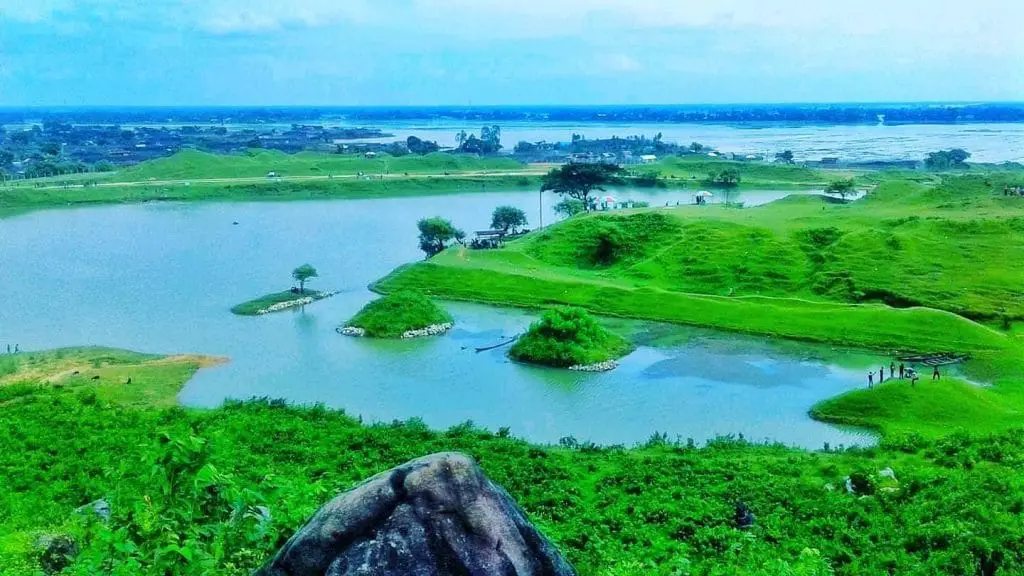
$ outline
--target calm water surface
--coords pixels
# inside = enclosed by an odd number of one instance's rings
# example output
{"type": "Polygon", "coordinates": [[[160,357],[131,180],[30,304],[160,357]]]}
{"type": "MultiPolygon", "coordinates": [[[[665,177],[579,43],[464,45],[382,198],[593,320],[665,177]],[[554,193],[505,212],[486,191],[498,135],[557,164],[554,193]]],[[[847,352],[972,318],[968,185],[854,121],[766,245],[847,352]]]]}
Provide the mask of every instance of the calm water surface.
{"type": "MultiPolygon", "coordinates": [[[[227,398],[281,397],[300,402],[322,402],[374,421],[419,417],[439,429],[468,420],[492,429],[508,425],[516,436],[550,443],[568,435],[600,443],[631,443],[647,439],[654,431],[701,441],[724,433],[814,447],[871,441],[865,436],[811,421],[805,414],[813,402],[862,385],[862,374],[819,359],[831,356],[807,347],[796,352],[760,339],[661,327],[677,336],[673,345],[642,345],[610,374],[579,374],[509,363],[501,349],[477,354],[472,348],[493,344],[524,329],[535,316],[524,311],[451,303],[458,327],[444,337],[417,341],[374,341],[342,337],[334,329],[373,297],[364,287],[399,265],[419,258],[414,222],[425,215],[443,214],[468,230],[485,228],[494,205],[509,204],[536,211],[535,191],[435,197],[290,203],[154,204],[45,211],[0,220],[0,344],[17,343],[25,350],[84,344],[108,345],[162,353],[192,352],[231,357],[231,363],[201,372],[184,388],[180,399],[188,405],[215,406],[227,398]],[[289,286],[291,269],[307,260],[321,271],[313,286],[343,291],[338,296],[299,310],[259,317],[236,317],[228,311],[233,304],[289,286]]],[[[746,192],[748,205],[781,196],[782,192],[746,192]]],[[[653,199],[685,198],[685,192],[664,192],[653,199]]]]}

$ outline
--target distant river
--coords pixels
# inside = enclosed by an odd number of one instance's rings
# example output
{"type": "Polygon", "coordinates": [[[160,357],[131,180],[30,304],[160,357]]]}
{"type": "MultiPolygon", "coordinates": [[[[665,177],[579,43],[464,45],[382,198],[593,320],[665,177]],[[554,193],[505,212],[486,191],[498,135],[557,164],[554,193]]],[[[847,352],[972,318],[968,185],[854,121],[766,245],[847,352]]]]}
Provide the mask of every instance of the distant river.
{"type": "MultiPolygon", "coordinates": [[[[468,230],[486,228],[492,208],[503,203],[521,206],[533,220],[538,200],[534,191],[415,198],[277,203],[164,203],[50,210],[0,220],[0,346],[17,343],[26,350],[85,344],[106,345],[160,353],[192,352],[230,357],[231,363],[199,372],[179,397],[187,406],[217,406],[227,398],[280,397],[299,402],[322,402],[374,422],[419,417],[432,427],[443,428],[468,420],[494,430],[507,425],[514,434],[538,442],[556,442],[567,435],[604,444],[640,442],[656,431],[700,441],[725,433],[810,447],[870,442],[872,438],[809,420],[805,412],[814,402],[863,385],[864,374],[835,350],[678,327],[621,322],[622,329],[645,334],[638,349],[610,374],[585,374],[519,365],[506,360],[502,349],[477,354],[473,350],[521,332],[535,317],[534,312],[452,303],[457,328],[443,337],[418,341],[376,341],[341,337],[334,329],[374,297],[365,286],[401,264],[420,259],[414,222],[421,217],[441,213],[468,230]],[[231,305],[289,286],[291,269],[307,261],[321,271],[312,286],[343,291],[338,296],[295,311],[256,317],[237,317],[228,312],[231,305]]],[[[749,205],[782,196],[773,191],[743,191],[749,205]]],[[[682,191],[645,196],[653,202],[688,200],[682,191]]]]}
{"type": "MultiPolygon", "coordinates": [[[[591,139],[644,135],[651,139],[660,131],[665,141],[686,145],[696,141],[722,151],[743,154],[772,154],[790,149],[798,160],[818,160],[832,155],[846,161],[893,160],[921,160],[927,152],[952,148],[962,148],[972,153],[972,160],[979,162],[1024,161],[1024,123],[1011,123],[883,125],[759,124],[729,125],[722,124],[618,123],[591,123],[581,124],[534,122],[501,122],[503,144],[509,150],[519,141],[570,141],[573,132],[591,139]]],[[[434,140],[445,146],[455,146],[455,134],[461,130],[477,133],[481,126],[465,122],[437,121],[438,122],[376,123],[372,125],[396,136],[389,138],[368,141],[391,141],[413,135],[423,139],[434,140]]]]}

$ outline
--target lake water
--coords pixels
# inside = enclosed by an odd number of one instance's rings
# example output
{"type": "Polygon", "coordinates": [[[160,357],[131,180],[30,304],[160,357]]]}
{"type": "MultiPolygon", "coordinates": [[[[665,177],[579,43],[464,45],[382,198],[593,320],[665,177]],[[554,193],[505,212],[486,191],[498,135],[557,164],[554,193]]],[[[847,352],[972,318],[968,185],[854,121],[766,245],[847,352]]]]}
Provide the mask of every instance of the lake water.
{"type": "MultiPolygon", "coordinates": [[[[567,435],[604,444],[643,442],[655,431],[700,441],[725,433],[810,447],[870,442],[870,437],[811,421],[805,412],[816,401],[862,385],[863,374],[822,360],[830,351],[805,347],[796,351],[762,339],[661,327],[676,343],[669,345],[642,345],[613,372],[589,375],[509,363],[501,349],[482,353],[472,351],[522,331],[534,317],[534,313],[466,304],[449,304],[458,324],[447,336],[417,341],[376,341],[341,337],[334,329],[373,297],[365,286],[401,264],[419,259],[414,222],[425,215],[442,214],[468,230],[485,228],[495,205],[510,204],[536,211],[537,193],[529,191],[415,198],[277,203],[150,204],[50,210],[0,220],[0,346],[15,342],[25,350],[87,344],[107,345],[161,353],[191,352],[230,357],[231,363],[200,372],[183,390],[180,400],[191,406],[216,406],[226,398],[281,397],[300,402],[321,402],[376,422],[417,417],[439,429],[468,420],[492,429],[508,425],[514,434],[538,442],[556,442],[567,435]],[[303,309],[259,317],[237,317],[228,312],[232,305],[290,285],[290,270],[304,261],[316,265],[321,275],[312,286],[342,291],[339,295],[303,309]]],[[[749,205],[782,196],[783,192],[745,192],[749,205]]],[[[682,191],[651,194],[654,201],[688,199],[682,191]]]]}
{"type": "MultiPolygon", "coordinates": [[[[502,122],[502,142],[509,151],[520,141],[570,141],[574,132],[591,139],[644,135],[651,139],[660,131],[665,141],[685,145],[696,141],[722,151],[740,154],[773,154],[787,149],[793,151],[797,160],[818,160],[832,155],[846,161],[897,160],[922,160],[927,152],[960,147],[972,153],[972,162],[1024,162],[1024,123],[1010,123],[882,125],[760,124],[730,125],[722,124],[608,123],[502,122]]],[[[478,132],[481,126],[465,122],[437,121],[413,123],[377,123],[372,125],[395,135],[388,138],[364,140],[368,142],[389,142],[412,135],[448,146],[456,146],[455,134],[460,131],[478,132]]]]}

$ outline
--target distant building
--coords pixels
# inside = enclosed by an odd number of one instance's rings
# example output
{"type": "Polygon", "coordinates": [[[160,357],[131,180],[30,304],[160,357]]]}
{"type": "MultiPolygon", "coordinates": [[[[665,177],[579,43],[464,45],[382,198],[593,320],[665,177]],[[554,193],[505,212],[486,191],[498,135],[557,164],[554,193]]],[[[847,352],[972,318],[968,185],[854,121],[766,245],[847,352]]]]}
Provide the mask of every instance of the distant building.
{"type": "Polygon", "coordinates": [[[840,162],[838,157],[823,157],[821,161],[821,165],[836,165],[840,162]]]}
{"type": "Polygon", "coordinates": [[[640,156],[641,163],[648,164],[655,163],[657,160],[657,156],[652,154],[649,154],[640,156]]]}
{"type": "Polygon", "coordinates": [[[367,158],[374,158],[377,156],[377,152],[369,151],[364,153],[364,157],[367,158]]]}

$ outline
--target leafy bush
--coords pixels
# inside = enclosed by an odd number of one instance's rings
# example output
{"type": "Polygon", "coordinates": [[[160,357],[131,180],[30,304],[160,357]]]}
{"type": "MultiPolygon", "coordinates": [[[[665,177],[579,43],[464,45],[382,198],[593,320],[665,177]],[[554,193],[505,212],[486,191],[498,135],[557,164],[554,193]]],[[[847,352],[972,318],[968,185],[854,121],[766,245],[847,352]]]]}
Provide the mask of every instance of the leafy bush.
{"type": "Polygon", "coordinates": [[[538,321],[532,324],[526,334],[520,337],[510,350],[509,355],[515,360],[558,367],[593,364],[620,357],[630,351],[631,346],[626,340],[603,327],[585,310],[575,307],[561,307],[546,311],[538,321]]]}
{"type": "Polygon", "coordinates": [[[406,331],[419,329],[436,324],[450,323],[454,321],[448,313],[425,296],[419,293],[410,291],[400,291],[380,298],[369,303],[345,325],[365,329],[367,336],[391,338],[399,337],[406,331]]]}

